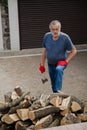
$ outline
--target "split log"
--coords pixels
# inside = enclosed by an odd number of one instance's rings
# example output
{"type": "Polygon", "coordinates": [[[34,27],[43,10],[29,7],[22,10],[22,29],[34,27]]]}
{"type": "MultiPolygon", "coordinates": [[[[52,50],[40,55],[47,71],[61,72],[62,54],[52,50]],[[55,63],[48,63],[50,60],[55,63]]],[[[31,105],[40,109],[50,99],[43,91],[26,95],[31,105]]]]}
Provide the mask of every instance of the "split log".
{"type": "Polygon", "coordinates": [[[57,107],[60,105],[61,105],[62,101],[62,98],[58,96],[56,97],[55,97],[50,100],[50,104],[51,104],[57,107]]]}
{"type": "Polygon", "coordinates": [[[11,107],[8,113],[11,114],[15,113],[17,109],[27,108],[31,106],[31,102],[27,100],[27,101],[18,105],[14,107],[11,107]]]}
{"type": "Polygon", "coordinates": [[[4,95],[5,102],[8,103],[12,102],[11,96],[12,94],[12,92],[8,92],[8,93],[4,95]]]}
{"type": "Polygon", "coordinates": [[[27,99],[30,100],[31,102],[32,103],[35,102],[37,100],[37,97],[35,97],[31,95],[27,95],[25,96],[25,99],[27,99]],[[30,96],[30,97],[29,96],[30,96]],[[29,98],[28,98],[29,97],[29,98]]]}
{"type": "Polygon", "coordinates": [[[84,113],[87,113],[87,103],[84,108],[84,113]]]}
{"type": "Polygon", "coordinates": [[[60,110],[62,110],[69,109],[71,104],[71,97],[66,97],[68,98],[64,98],[61,105],[59,106],[60,110]]]}
{"type": "Polygon", "coordinates": [[[16,100],[9,103],[0,103],[0,117],[1,121],[0,128],[1,130],[10,130],[14,129],[19,130],[19,129],[24,130],[28,130],[28,128],[34,130],[40,129],[48,127],[52,127],[61,125],[78,123],[87,121],[87,106],[80,100],[73,96],[66,95],[61,93],[53,94],[49,96],[42,94],[41,95],[38,99],[33,98],[31,99],[29,92],[22,95],[20,91],[20,88],[17,87],[15,92],[19,91],[17,92],[20,94],[18,94],[17,94],[19,99],[16,99],[16,100]],[[6,125],[6,129],[5,129],[4,124],[6,125]],[[4,115],[3,113],[8,113],[4,115]],[[20,95],[22,96],[20,97],[19,95],[20,95]],[[72,111],[73,113],[70,112],[72,111]],[[20,122],[18,121],[21,120],[20,122]],[[14,127],[15,124],[15,129],[14,127]],[[62,117],[62,121],[61,119],[62,117]]]}
{"type": "Polygon", "coordinates": [[[85,103],[80,100],[76,97],[75,96],[71,96],[71,100],[77,102],[81,107],[82,113],[84,111],[85,103]]]}
{"type": "Polygon", "coordinates": [[[64,109],[66,110],[61,110],[60,113],[60,115],[64,116],[71,111],[68,109],[64,109]]]}
{"type": "Polygon", "coordinates": [[[81,107],[77,102],[73,101],[71,106],[71,110],[72,112],[76,112],[82,109],[81,108],[81,107]]]}
{"type": "Polygon", "coordinates": [[[1,118],[3,115],[4,114],[0,113],[0,120],[1,118]]]}
{"type": "Polygon", "coordinates": [[[37,123],[38,119],[36,119],[32,121],[33,120],[31,120],[34,125],[37,123]]]}
{"type": "Polygon", "coordinates": [[[25,100],[32,101],[33,96],[32,98],[30,95],[26,95],[24,98],[25,100]]]}
{"type": "Polygon", "coordinates": [[[24,121],[30,118],[28,116],[29,110],[30,109],[18,109],[17,112],[18,115],[21,120],[24,121]]]}
{"type": "Polygon", "coordinates": [[[28,129],[23,125],[21,121],[18,121],[15,126],[15,130],[31,130],[29,129],[28,129]]]}
{"type": "Polygon", "coordinates": [[[66,120],[68,119],[64,116],[61,120],[60,123],[61,126],[64,125],[74,124],[69,120],[66,120]]]}
{"type": "Polygon", "coordinates": [[[6,123],[6,127],[7,129],[5,130],[14,130],[14,124],[8,125],[6,123]]]}
{"type": "Polygon", "coordinates": [[[1,102],[0,100],[0,107],[3,107],[6,103],[5,102],[1,102]]]}
{"type": "Polygon", "coordinates": [[[2,126],[2,121],[0,119],[0,126],[2,126]]]}
{"type": "Polygon", "coordinates": [[[48,126],[51,127],[59,126],[60,122],[61,121],[57,118],[48,126]]]}
{"type": "Polygon", "coordinates": [[[16,101],[15,100],[20,98],[16,92],[14,91],[13,90],[11,97],[12,101],[16,101]]]}
{"type": "Polygon", "coordinates": [[[66,98],[70,96],[65,94],[59,93],[53,93],[52,94],[51,93],[49,97],[49,101],[53,98],[57,97],[57,96],[62,98],[66,98]]]}
{"type": "Polygon", "coordinates": [[[49,104],[49,100],[48,100],[50,95],[46,95],[42,94],[41,95],[39,99],[41,106],[44,107],[48,105],[49,104]]]}
{"type": "Polygon", "coordinates": [[[86,122],[87,120],[87,113],[83,113],[85,114],[77,114],[77,116],[82,122],[86,122]]]}
{"type": "Polygon", "coordinates": [[[66,116],[66,118],[74,123],[80,123],[82,121],[73,113],[68,113],[66,116]]]}
{"type": "Polygon", "coordinates": [[[26,92],[18,99],[17,99],[14,101],[10,103],[6,104],[2,106],[0,106],[0,112],[2,112],[6,110],[6,109],[10,109],[12,107],[17,105],[23,100],[25,96],[29,94],[31,92],[26,92]]]}
{"type": "Polygon", "coordinates": [[[55,97],[60,96],[58,97],[66,98],[71,97],[71,101],[75,101],[80,104],[82,111],[84,111],[84,109],[85,103],[80,100],[74,96],[70,95],[63,94],[59,93],[52,93],[54,94],[50,94],[49,100],[50,100],[55,97]]]}
{"type": "Polygon", "coordinates": [[[59,112],[59,108],[58,108],[54,106],[46,106],[46,107],[35,110],[31,111],[29,111],[29,119],[33,120],[41,118],[50,114],[59,112]]]}
{"type": "Polygon", "coordinates": [[[6,114],[1,118],[2,122],[6,123],[7,124],[12,124],[17,121],[19,120],[19,118],[16,113],[14,114],[6,114]]]}
{"type": "Polygon", "coordinates": [[[22,96],[23,93],[22,90],[19,86],[15,86],[17,87],[14,89],[18,96],[22,96]]]}
{"type": "Polygon", "coordinates": [[[30,108],[32,110],[36,110],[40,108],[42,108],[42,106],[39,100],[35,100],[37,101],[33,102],[30,108]]]}
{"type": "Polygon", "coordinates": [[[48,100],[49,96],[50,95],[46,95],[42,94],[41,95],[38,99],[34,100],[31,106],[31,110],[35,110],[46,106],[49,105],[49,98],[48,100]]]}
{"type": "Polygon", "coordinates": [[[33,125],[33,123],[29,118],[28,120],[22,121],[21,121],[24,126],[27,127],[33,125]]]}
{"type": "Polygon", "coordinates": [[[29,128],[31,130],[35,130],[35,125],[30,125],[32,126],[26,127],[29,128]]]}
{"type": "Polygon", "coordinates": [[[65,115],[65,117],[63,117],[60,123],[61,125],[65,125],[77,123],[81,123],[81,121],[77,116],[76,118],[75,114],[71,113],[67,113],[69,114],[65,115]]]}
{"type": "Polygon", "coordinates": [[[1,125],[0,130],[7,130],[6,124],[2,124],[2,127],[1,125]]]}
{"type": "Polygon", "coordinates": [[[53,116],[51,115],[49,115],[39,120],[35,125],[35,130],[42,129],[42,128],[46,128],[51,124],[53,120],[53,116]]]}

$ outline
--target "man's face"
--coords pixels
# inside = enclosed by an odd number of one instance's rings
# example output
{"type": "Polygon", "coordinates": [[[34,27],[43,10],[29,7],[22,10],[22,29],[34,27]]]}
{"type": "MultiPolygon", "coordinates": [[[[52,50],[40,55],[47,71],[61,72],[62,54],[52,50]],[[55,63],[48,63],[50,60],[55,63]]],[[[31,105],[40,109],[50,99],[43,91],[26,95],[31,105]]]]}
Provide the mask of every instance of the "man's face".
{"type": "Polygon", "coordinates": [[[53,37],[58,37],[60,33],[60,27],[57,25],[52,25],[50,28],[51,33],[52,32],[53,37]]]}

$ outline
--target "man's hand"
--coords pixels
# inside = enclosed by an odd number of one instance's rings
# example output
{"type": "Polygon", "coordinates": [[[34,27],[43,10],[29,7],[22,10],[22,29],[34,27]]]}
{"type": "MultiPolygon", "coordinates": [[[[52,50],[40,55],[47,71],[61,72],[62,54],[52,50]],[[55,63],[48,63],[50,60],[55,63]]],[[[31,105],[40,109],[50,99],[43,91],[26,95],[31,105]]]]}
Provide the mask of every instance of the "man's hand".
{"type": "Polygon", "coordinates": [[[61,60],[57,62],[57,65],[64,66],[68,64],[69,63],[65,60],[61,60]]]}
{"type": "Polygon", "coordinates": [[[40,64],[39,69],[41,73],[44,73],[45,71],[45,67],[44,66],[40,64]]]}

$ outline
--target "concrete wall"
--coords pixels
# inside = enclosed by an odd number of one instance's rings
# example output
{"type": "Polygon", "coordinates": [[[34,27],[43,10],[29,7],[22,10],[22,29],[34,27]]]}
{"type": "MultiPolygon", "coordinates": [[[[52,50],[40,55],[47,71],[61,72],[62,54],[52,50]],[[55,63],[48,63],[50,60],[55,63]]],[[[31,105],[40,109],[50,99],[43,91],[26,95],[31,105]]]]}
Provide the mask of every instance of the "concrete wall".
{"type": "Polygon", "coordinates": [[[8,0],[8,6],[9,20],[10,36],[10,40],[11,50],[20,50],[20,45],[19,32],[19,26],[18,13],[18,1],[16,0],[8,0]]]}

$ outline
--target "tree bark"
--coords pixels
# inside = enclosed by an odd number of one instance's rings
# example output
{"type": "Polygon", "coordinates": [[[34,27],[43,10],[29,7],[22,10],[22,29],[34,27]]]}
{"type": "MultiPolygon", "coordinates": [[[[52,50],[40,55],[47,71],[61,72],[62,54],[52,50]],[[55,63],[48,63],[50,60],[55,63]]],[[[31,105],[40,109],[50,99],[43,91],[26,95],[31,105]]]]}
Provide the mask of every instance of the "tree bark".
{"type": "Polygon", "coordinates": [[[81,123],[81,120],[79,118],[74,115],[76,114],[69,113],[64,117],[63,117],[60,123],[61,125],[65,125],[77,123],[81,123]]]}
{"type": "Polygon", "coordinates": [[[18,96],[22,96],[23,93],[20,87],[18,86],[14,89],[18,96]]]}
{"type": "Polygon", "coordinates": [[[41,118],[50,114],[59,112],[59,108],[52,106],[46,106],[46,107],[35,110],[31,111],[29,111],[29,119],[33,120],[41,118]]]}
{"type": "Polygon", "coordinates": [[[77,114],[77,116],[82,122],[86,122],[87,120],[87,113],[83,113],[85,114],[77,114]]]}
{"type": "Polygon", "coordinates": [[[60,121],[59,120],[57,117],[49,126],[50,127],[60,126],[59,125],[60,121]]]}
{"type": "Polygon", "coordinates": [[[50,95],[41,94],[41,97],[40,95],[39,101],[42,107],[44,107],[48,105],[49,104],[49,100],[48,99],[50,95]]]}
{"type": "Polygon", "coordinates": [[[25,96],[29,94],[31,92],[26,92],[18,99],[17,99],[14,101],[10,103],[4,105],[0,107],[0,112],[2,112],[6,110],[7,108],[9,111],[10,108],[17,105],[23,100],[25,96]]]}
{"type": "Polygon", "coordinates": [[[9,102],[8,103],[12,102],[12,99],[11,98],[12,92],[8,92],[8,93],[4,95],[5,102],[9,102]]]}
{"type": "Polygon", "coordinates": [[[2,127],[1,125],[0,130],[7,130],[6,124],[2,124],[2,127]]]}
{"type": "Polygon", "coordinates": [[[23,122],[19,121],[15,124],[15,130],[31,130],[27,128],[21,123],[23,122]]]}
{"type": "Polygon", "coordinates": [[[51,115],[49,115],[41,119],[37,122],[35,126],[35,130],[42,129],[42,128],[46,128],[51,124],[53,120],[53,116],[51,115]]]}
{"type": "Polygon", "coordinates": [[[84,109],[84,113],[87,113],[87,104],[85,104],[84,109]]]}
{"type": "Polygon", "coordinates": [[[11,114],[15,113],[17,109],[27,108],[31,106],[31,102],[27,100],[27,101],[14,107],[11,107],[8,113],[11,114]]]}
{"type": "Polygon", "coordinates": [[[85,103],[80,100],[74,96],[71,96],[71,100],[74,101],[76,101],[81,107],[82,112],[84,112],[85,103]]]}

